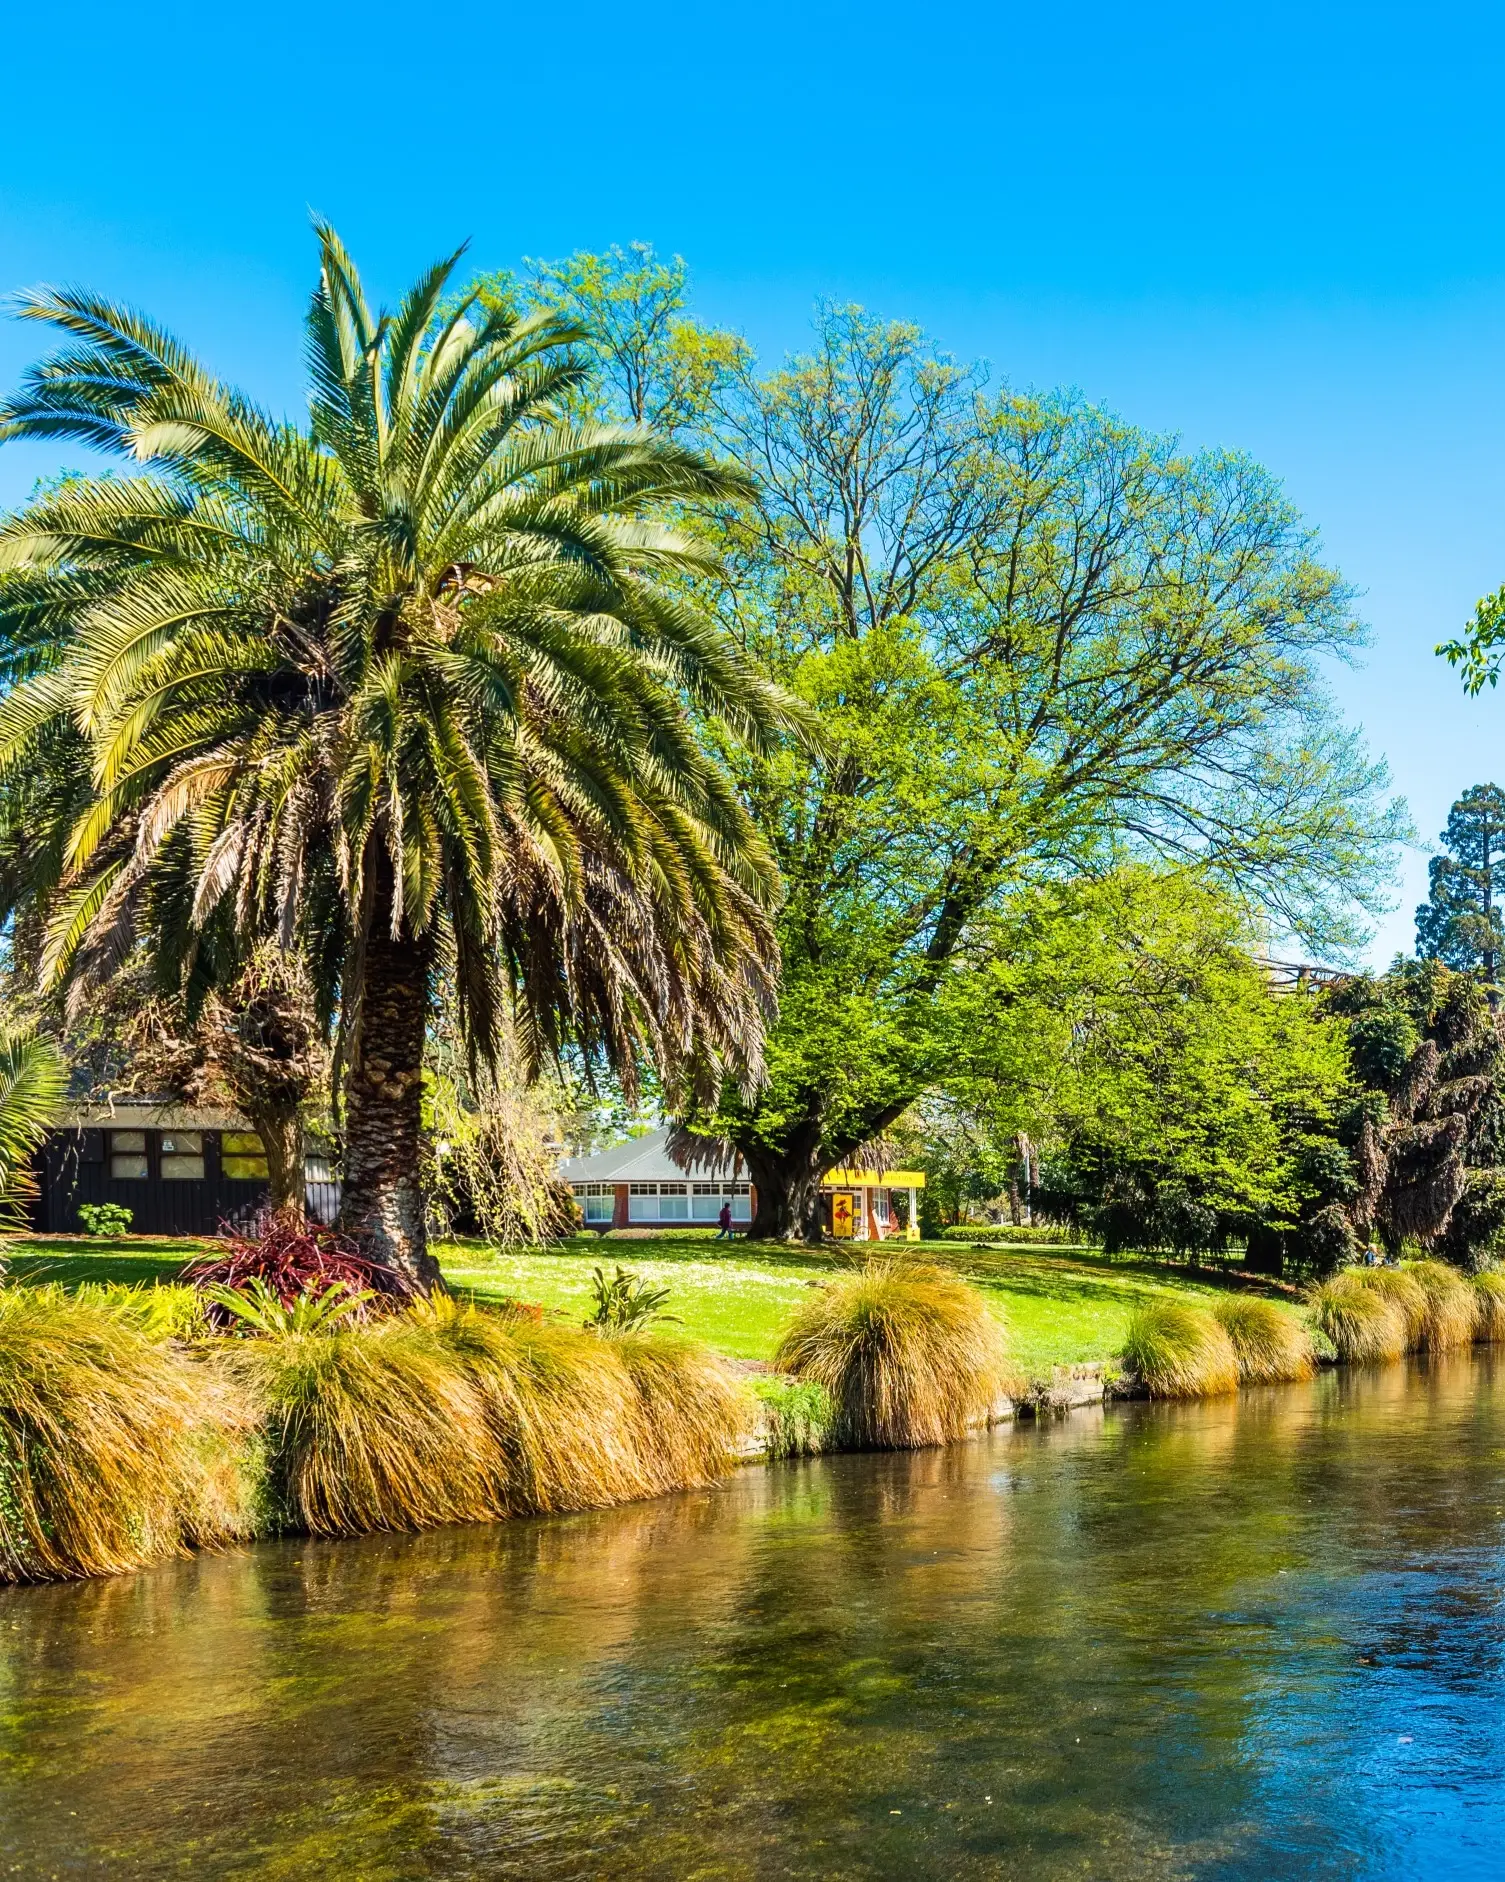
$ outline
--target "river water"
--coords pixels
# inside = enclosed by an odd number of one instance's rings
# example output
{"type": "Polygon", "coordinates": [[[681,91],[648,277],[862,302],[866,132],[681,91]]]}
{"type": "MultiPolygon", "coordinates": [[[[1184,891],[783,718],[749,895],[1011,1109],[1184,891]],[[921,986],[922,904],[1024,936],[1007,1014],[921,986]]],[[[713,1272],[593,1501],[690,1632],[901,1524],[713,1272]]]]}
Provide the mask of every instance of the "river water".
{"type": "Polygon", "coordinates": [[[1353,1372],[1201,1406],[1130,1406],[925,1454],[843,1457],[740,1471],[725,1487],[604,1513],[349,1543],[268,1545],[107,1582],[0,1592],[0,1877],[425,1879],[429,1878],[1032,1878],[1500,1877],[1505,1859],[1505,1357],[1353,1372]]]}

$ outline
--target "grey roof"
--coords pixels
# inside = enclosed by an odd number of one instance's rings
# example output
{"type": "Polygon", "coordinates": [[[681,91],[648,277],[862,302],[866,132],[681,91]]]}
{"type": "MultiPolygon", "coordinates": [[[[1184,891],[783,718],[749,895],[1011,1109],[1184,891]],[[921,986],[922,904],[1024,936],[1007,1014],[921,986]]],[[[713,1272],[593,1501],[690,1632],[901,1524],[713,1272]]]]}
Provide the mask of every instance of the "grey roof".
{"type": "MultiPolygon", "coordinates": [[[[717,1176],[718,1172],[689,1172],[672,1161],[667,1150],[670,1127],[664,1126],[643,1135],[628,1139],[588,1156],[566,1159],[560,1164],[560,1177],[566,1182],[610,1182],[685,1181],[688,1175],[717,1176]]],[[[745,1177],[738,1159],[737,1178],[745,1177]]]]}

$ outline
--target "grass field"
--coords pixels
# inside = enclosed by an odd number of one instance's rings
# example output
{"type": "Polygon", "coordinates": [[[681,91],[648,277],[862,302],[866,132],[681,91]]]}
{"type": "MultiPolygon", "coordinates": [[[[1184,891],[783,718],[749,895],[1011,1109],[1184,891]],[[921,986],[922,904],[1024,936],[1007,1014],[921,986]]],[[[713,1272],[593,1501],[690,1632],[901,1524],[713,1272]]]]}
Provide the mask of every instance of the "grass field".
{"type": "MultiPolygon", "coordinates": [[[[808,1289],[851,1260],[846,1252],[794,1249],[768,1244],[717,1244],[709,1232],[619,1239],[580,1236],[556,1249],[495,1255],[481,1243],[442,1243],[437,1250],[450,1285],[483,1299],[510,1296],[536,1302],[565,1320],[577,1322],[586,1316],[592,1267],[620,1265],[671,1293],[666,1307],[686,1333],[735,1358],[767,1360],[782,1328],[808,1289]]],[[[1149,1296],[1206,1296],[1218,1288],[1217,1277],[1146,1259],[1104,1256],[1099,1250],[1050,1247],[979,1250],[952,1243],[901,1244],[902,1252],[952,1268],[983,1290],[1008,1329],[1011,1354],[1023,1372],[1044,1376],[1053,1365],[1103,1361],[1117,1354],[1130,1313],[1149,1296]]],[[[57,1237],[13,1240],[5,1251],[13,1281],[56,1280],[70,1286],[89,1279],[145,1283],[172,1280],[184,1263],[211,1244],[127,1236],[108,1240],[57,1237]]]]}

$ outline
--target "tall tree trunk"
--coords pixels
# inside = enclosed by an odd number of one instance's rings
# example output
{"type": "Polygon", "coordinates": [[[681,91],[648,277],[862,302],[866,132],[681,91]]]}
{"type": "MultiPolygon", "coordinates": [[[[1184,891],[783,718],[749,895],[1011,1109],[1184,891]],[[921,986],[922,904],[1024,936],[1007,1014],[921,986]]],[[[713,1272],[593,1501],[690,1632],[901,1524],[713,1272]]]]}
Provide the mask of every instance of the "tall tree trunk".
{"type": "Polygon", "coordinates": [[[305,1213],[304,1135],[300,1111],[256,1102],[249,1094],[237,1093],[238,1103],[255,1129],[264,1147],[268,1169],[268,1203],[277,1212],[293,1211],[300,1217],[305,1213]]]}
{"type": "Polygon", "coordinates": [[[760,1146],[740,1146],[756,1193],[756,1211],[749,1230],[749,1239],[794,1242],[819,1242],[822,1234],[820,1207],[821,1181],[831,1161],[822,1156],[817,1132],[812,1140],[803,1137],[783,1153],[760,1146]]]}
{"type": "Polygon", "coordinates": [[[346,1134],[340,1227],[357,1239],[368,1257],[401,1272],[427,1291],[442,1284],[438,1264],[427,1248],[424,1199],[420,1181],[422,1068],[429,998],[431,943],[407,937],[391,938],[388,896],[379,893],[366,952],[362,1005],[346,1094],[346,1134]]]}

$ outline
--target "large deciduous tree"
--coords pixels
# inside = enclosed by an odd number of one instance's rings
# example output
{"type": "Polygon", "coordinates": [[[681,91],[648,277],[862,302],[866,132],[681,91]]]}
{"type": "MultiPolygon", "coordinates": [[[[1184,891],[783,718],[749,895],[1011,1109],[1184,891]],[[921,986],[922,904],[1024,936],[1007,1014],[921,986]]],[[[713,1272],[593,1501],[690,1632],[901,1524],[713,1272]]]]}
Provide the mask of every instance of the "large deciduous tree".
{"type": "Polygon", "coordinates": [[[813,351],[764,376],[744,351],[721,378],[708,424],[759,483],[757,510],[725,515],[729,576],[716,598],[726,624],[763,668],[808,702],[826,732],[825,746],[739,767],[748,801],[770,835],[786,884],[780,1021],[768,1044],[768,1079],[752,1102],[733,1090],[689,1119],[692,1129],[736,1146],[758,1185],[756,1233],[792,1238],[816,1232],[818,1183],[947,1076],[947,1029],[936,1022],[947,986],[983,924],[1025,886],[1139,856],[1199,867],[1272,922],[1326,945],[1350,940],[1404,819],[1379,801],[1385,778],[1329,709],[1320,666],[1361,639],[1347,592],[1270,476],[1237,453],[1186,454],[1072,398],[990,394],[979,375],[934,352],[914,328],[833,307],[820,314],[813,351]]]}
{"type": "Polygon", "coordinates": [[[648,433],[570,419],[587,367],[579,330],[556,315],[444,300],[454,258],[428,270],[393,314],[374,313],[334,233],[321,229],[322,275],[308,315],[309,422],[282,422],[216,380],[158,326],[85,293],[46,290],[21,307],[65,339],[0,412],[0,438],[77,439],[125,460],[130,476],[70,482],[35,502],[0,531],[0,629],[17,683],[0,710],[0,760],[38,781],[37,754],[51,743],[81,754],[84,790],[55,803],[30,886],[48,916],[45,969],[82,993],[142,938],[188,973],[204,932],[217,923],[245,953],[268,935],[306,958],[324,1017],[334,1018],[345,1115],[345,1220],[378,1258],[431,1282],[420,1187],[420,1082],[432,985],[444,966],[469,1051],[490,1058],[512,1002],[524,1057],[538,1063],[568,1037],[631,1070],[640,1052],[657,1058],[676,1097],[755,1074],[777,958],[769,911],[777,874],[745,807],[697,738],[691,712],[735,748],[791,723],[773,686],[686,597],[689,584],[714,580],[715,560],[683,525],[698,507],[742,501],[748,479],[648,433]]]}

